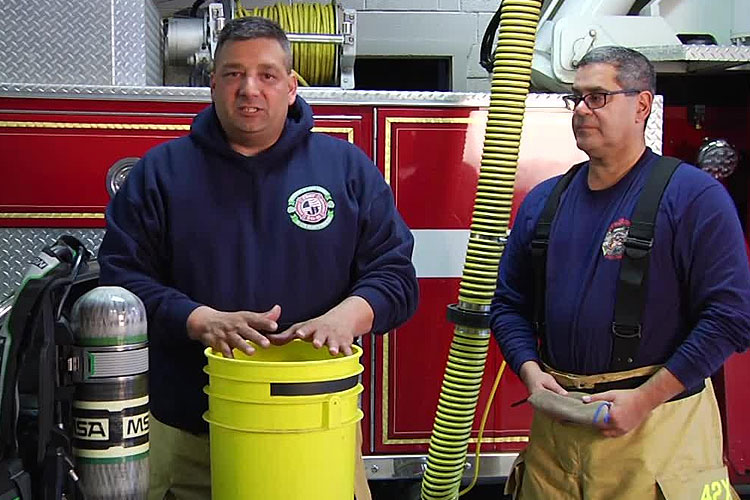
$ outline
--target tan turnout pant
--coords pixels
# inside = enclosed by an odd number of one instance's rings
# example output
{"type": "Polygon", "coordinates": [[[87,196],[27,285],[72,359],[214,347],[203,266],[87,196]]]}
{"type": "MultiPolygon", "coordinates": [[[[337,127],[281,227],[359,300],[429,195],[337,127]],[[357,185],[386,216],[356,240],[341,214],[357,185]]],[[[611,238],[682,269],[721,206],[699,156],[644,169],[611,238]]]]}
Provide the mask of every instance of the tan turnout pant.
{"type": "Polygon", "coordinates": [[[519,455],[506,483],[506,492],[521,500],[718,500],[739,500],[731,485],[723,461],[721,420],[713,388],[709,379],[704,390],[697,394],[658,406],[642,425],[622,437],[607,438],[594,428],[555,421],[541,412],[534,413],[529,446],[519,455]]]}

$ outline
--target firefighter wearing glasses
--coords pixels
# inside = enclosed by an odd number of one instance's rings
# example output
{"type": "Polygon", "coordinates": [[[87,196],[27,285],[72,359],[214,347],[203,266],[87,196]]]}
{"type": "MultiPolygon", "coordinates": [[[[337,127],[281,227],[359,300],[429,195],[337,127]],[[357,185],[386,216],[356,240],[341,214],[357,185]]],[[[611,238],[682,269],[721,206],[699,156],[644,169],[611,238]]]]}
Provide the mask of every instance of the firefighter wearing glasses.
{"type": "Polygon", "coordinates": [[[721,423],[710,377],[733,352],[745,350],[750,340],[750,278],[742,230],[732,201],[721,184],[695,167],[657,155],[645,146],[644,132],[655,90],[655,72],[649,61],[637,51],[620,47],[599,47],[589,52],[579,63],[571,95],[564,98],[573,113],[572,125],[577,144],[590,158],[564,175],[542,183],[527,196],[519,210],[501,265],[491,313],[492,327],[504,355],[532,394],[584,392],[587,396],[578,396],[585,404],[607,405],[609,415],[589,425],[576,425],[535,410],[529,446],[516,462],[506,488],[520,499],[635,499],[736,498],[723,464],[721,423]]]}

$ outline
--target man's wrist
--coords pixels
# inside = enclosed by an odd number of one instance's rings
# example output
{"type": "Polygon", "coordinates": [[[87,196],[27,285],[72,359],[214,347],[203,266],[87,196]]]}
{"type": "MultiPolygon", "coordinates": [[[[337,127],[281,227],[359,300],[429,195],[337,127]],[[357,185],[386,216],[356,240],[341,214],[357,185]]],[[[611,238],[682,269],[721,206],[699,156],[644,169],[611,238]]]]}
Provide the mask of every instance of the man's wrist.
{"type": "Polygon", "coordinates": [[[201,305],[194,309],[188,316],[186,322],[186,329],[189,337],[192,338],[194,337],[194,331],[201,322],[199,318],[200,318],[207,312],[211,310],[211,308],[205,305],[201,305]]]}
{"type": "Polygon", "coordinates": [[[644,405],[652,410],[671,399],[685,390],[684,386],[667,368],[662,368],[643,384],[636,389],[636,390],[644,405]]]}
{"type": "Polygon", "coordinates": [[[328,315],[335,315],[343,319],[345,324],[351,324],[354,332],[354,336],[358,337],[372,330],[374,318],[374,313],[372,307],[364,298],[355,295],[346,298],[339,304],[329,311],[328,315]]]}
{"type": "Polygon", "coordinates": [[[637,394],[642,406],[650,411],[656,408],[664,402],[663,398],[659,397],[660,396],[654,392],[653,387],[648,387],[645,383],[636,389],[636,394],[637,394]]]}
{"type": "Polygon", "coordinates": [[[529,383],[529,379],[543,372],[538,362],[534,360],[529,360],[522,363],[519,369],[519,377],[524,383],[528,387],[529,383]]]}

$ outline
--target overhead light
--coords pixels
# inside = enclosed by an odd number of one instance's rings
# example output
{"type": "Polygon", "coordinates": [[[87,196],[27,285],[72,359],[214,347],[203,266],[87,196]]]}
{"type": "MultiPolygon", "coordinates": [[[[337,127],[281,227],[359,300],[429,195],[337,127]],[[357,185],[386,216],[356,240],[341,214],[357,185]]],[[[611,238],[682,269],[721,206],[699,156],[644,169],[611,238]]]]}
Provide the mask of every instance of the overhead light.
{"type": "Polygon", "coordinates": [[[719,180],[729,177],[735,170],[739,162],[739,157],[738,153],[730,144],[726,139],[706,139],[699,149],[697,157],[697,166],[719,180]]]}

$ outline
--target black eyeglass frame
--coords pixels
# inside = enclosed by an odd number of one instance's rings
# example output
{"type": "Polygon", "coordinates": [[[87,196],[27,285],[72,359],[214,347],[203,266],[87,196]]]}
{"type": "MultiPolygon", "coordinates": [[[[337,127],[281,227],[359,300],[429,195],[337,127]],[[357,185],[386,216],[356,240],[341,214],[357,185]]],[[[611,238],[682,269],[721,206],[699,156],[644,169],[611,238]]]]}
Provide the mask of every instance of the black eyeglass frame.
{"type": "Polygon", "coordinates": [[[637,94],[645,90],[631,89],[621,89],[623,90],[611,91],[597,91],[581,95],[573,94],[563,95],[562,98],[565,104],[566,108],[572,111],[576,109],[581,100],[591,110],[601,109],[609,102],[607,98],[609,96],[621,94],[629,95],[630,94],[637,94]],[[603,105],[592,107],[588,102],[591,96],[603,96],[603,105]]]}

